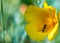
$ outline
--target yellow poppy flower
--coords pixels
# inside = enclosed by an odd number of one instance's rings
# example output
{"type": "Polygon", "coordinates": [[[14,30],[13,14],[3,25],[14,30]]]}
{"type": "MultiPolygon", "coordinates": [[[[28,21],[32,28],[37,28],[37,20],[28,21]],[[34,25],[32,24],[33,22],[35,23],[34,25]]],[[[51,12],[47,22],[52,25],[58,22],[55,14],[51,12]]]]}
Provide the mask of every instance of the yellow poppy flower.
{"type": "Polygon", "coordinates": [[[58,28],[58,21],[56,13],[56,11],[53,7],[49,6],[48,6],[46,2],[44,2],[44,8],[42,8],[35,6],[29,6],[26,10],[24,17],[25,16],[26,23],[27,21],[26,28],[25,29],[27,33],[30,38],[35,40],[38,41],[44,40],[47,36],[49,40],[51,40],[56,36],[58,28]]]}

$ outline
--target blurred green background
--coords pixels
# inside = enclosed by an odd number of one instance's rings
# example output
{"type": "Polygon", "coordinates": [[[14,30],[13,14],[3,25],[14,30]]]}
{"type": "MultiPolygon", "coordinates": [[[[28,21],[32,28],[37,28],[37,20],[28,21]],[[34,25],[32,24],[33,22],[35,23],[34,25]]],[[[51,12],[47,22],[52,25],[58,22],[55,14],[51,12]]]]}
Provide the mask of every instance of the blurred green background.
{"type": "MultiPolygon", "coordinates": [[[[19,11],[19,9],[21,7],[22,4],[25,4],[26,5],[29,6],[29,5],[35,5],[35,6],[43,7],[43,2],[44,2],[44,0],[0,0],[0,43],[60,43],[60,25],[58,30],[58,33],[54,40],[50,41],[47,38],[44,40],[39,42],[35,41],[29,38],[29,36],[27,35],[27,33],[25,32],[24,28],[26,24],[26,22],[25,23],[24,16],[23,16],[22,12],[19,11]]],[[[60,4],[60,0],[46,0],[47,3],[48,3],[48,5],[50,5],[56,8],[57,14],[60,11],[60,5],[59,5],[60,4]]],[[[60,19],[59,19],[60,20],[60,19]]],[[[59,22],[60,22],[60,21],[59,22]]]]}

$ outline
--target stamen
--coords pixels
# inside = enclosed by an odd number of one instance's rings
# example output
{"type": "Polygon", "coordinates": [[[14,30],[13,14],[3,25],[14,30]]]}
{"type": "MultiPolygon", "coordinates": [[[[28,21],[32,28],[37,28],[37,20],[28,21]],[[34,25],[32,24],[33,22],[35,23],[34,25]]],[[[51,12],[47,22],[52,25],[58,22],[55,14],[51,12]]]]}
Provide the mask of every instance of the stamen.
{"type": "Polygon", "coordinates": [[[42,31],[43,33],[45,30],[47,25],[45,24],[42,31]]]}

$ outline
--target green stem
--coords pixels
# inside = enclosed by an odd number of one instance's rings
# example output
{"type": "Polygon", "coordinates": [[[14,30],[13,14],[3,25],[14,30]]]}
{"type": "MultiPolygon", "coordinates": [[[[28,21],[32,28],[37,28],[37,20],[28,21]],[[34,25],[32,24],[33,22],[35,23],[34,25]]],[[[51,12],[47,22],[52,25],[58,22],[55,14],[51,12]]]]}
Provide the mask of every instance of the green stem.
{"type": "Polygon", "coordinates": [[[5,30],[4,26],[4,22],[3,13],[3,0],[1,0],[1,20],[2,24],[0,25],[2,25],[2,29],[5,30]]]}

